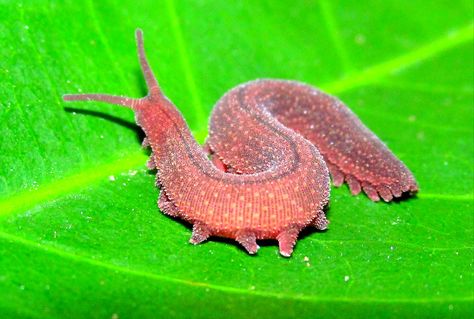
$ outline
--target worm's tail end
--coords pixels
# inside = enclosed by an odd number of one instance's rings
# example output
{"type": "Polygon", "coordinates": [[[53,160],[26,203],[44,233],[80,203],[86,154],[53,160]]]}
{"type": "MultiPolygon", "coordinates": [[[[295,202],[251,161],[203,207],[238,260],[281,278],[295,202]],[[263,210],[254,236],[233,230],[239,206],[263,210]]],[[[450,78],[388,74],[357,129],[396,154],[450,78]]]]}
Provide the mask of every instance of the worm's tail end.
{"type": "Polygon", "coordinates": [[[161,90],[148,62],[145,54],[143,42],[143,34],[141,29],[137,29],[135,33],[136,37],[139,60],[140,64],[149,92],[146,97],[139,99],[127,97],[104,94],[69,94],[63,95],[63,101],[96,101],[114,104],[134,109],[145,99],[150,98],[163,97],[161,90]]]}

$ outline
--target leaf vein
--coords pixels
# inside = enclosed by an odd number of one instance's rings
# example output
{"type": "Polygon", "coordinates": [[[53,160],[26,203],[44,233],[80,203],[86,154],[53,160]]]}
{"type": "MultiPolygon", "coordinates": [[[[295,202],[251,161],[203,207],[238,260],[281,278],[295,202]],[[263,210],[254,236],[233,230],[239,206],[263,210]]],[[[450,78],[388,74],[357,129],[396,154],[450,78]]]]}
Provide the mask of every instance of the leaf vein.
{"type": "Polygon", "coordinates": [[[380,63],[354,73],[341,79],[321,86],[324,89],[332,93],[338,93],[362,86],[371,84],[384,77],[423,61],[436,56],[452,48],[472,40],[474,36],[473,22],[467,26],[457,29],[450,33],[411,51],[389,60],[380,63]]]}
{"type": "Polygon", "coordinates": [[[353,68],[350,60],[346,50],[344,46],[340,36],[340,32],[336,22],[332,8],[331,2],[327,0],[320,0],[319,3],[323,17],[323,20],[329,33],[331,39],[333,43],[340,60],[343,67],[343,71],[347,74],[351,73],[353,68]]]}
{"type": "Polygon", "coordinates": [[[129,86],[126,80],[125,75],[122,68],[118,67],[117,60],[114,56],[113,52],[111,49],[108,39],[104,34],[102,30],[101,23],[100,25],[99,20],[97,17],[96,10],[92,1],[88,0],[87,5],[91,16],[91,20],[95,28],[100,39],[104,46],[109,59],[124,85],[129,86]]]}
{"type": "Polygon", "coordinates": [[[0,203],[0,217],[4,217],[21,209],[26,209],[34,206],[44,201],[52,200],[60,196],[81,188],[85,187],[100,180],[104,179],[108,176],[122,172],[141,165],[146,161],[146,156],[141,152],[139,153],[135,152],[130,155],[108,163],[96,166],[73,175],[57,180],[33,190],[24,191],[3,199],[0,203]]]}
{"type": "Polygon", "coordinates": [[[180,20],[177,14],[174,0],[166,0],[167,13],[169,17],[176,42],[178,54],[184,74],[185,80],[194,106],[196,117],[196,121],[202,128],[202,123],[206,122],[207,118],[202,104],[199,92],[197,88],[188,53],[186,47],[182,30],[180,24],[180,20]]]}
{"type": "Polygon", "coordinates": [[[226,293],[269,298],[297,300],[311,302],[331,302],[360,303],[404,303],[415,304],[459,302],[473,302],[474,296],[470,296],[459,298],[409,298],[405,299],[401,298],[388,299],[378,298],[363,298],[323,296],[297,294],[288,294],[257,290],[249,290],[235,287],[199,282],[162,275],[142,270],[137,270],[94,259],[87,256],[69,252],[65,250],[53,246],[35,242],[27,239],[4,232],[0,232],[0,237],[8,242],[22,245],[67,259],[79,262],[129,275],[148,278],[152,280],[180,284],[196,288],[212,289],[226,293]]]}

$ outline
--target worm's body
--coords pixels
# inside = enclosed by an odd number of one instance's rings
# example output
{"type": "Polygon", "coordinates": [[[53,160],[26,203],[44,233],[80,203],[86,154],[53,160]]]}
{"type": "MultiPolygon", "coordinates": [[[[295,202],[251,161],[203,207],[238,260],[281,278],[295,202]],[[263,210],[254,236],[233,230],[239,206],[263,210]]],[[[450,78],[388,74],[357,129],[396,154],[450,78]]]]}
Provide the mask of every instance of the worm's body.
{"type": "Polygon", "coordinates": [[[132,108],[136,113],[137,124],[143,128],[147,137],[144,145],[152,147],[152,155],[148,167],[157,169],[157,184],[162,190],[158,203],[161,210],[167,214],[184,219],[193,224],[193,234],[190,241],[196,245],[212,235],[236,239],[251,255],[258,250],[257,239],[278,239],[281,255],[290,256],[299,232],[310,224],[321,230],[326,229],[328,223],[323,210],[329,199],[329,169],[337,186],[347,181],[352,193],[357,194],[363,189],[372,200],[379,200],[379,195],[387,202],[405,192],[417,192],[417,186],[412,174],[386,147],[376,136],[367,129],[349,109],[336,99],[309,86],[298,82],[275,80],[257,80],[240,85],[224,95],[213,110],[207,143],[204,149],[195,141],[179,110],[162,94],[145,58],[141,32],[137,30],[137,37],[140,60],[150,92],[148,96],[141,99],[95,94],[65,95],[64,100],[94,100],[117,104],[132,108]]]}

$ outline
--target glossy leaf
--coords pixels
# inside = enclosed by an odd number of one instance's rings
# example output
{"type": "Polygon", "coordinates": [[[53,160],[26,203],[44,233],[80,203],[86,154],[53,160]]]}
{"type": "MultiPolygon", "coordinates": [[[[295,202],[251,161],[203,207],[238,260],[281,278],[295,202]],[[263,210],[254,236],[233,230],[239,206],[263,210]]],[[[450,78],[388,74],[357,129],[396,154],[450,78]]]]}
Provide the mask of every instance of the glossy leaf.
{"type": "Polygon", "coordinates": [[[3,80],[0,89],[0,313],[2,318],[84,318],[175,317],[228,318],[339,317],[469,317],[473,315],[473,154],[473,6],[471,1],[438,2],[418,1],[176,1],[172,0],[123,2],[110,0],[96,2],[0,1],[0,71],[3,80]],[[201,142],[205,136],[208,115],[215,101],[229,88],[255,78],[294,79],[316,85],[340,97],[412,169],[422,189],[416,198],[392,203],[373,203],[364,196],[351,197],[346,186],[332,190],[328,232],[305,232],[290,260],[280,257],[274,243],[265,244],[253,258],[232,242],[216,240],[197,246],[189,245],[190,227],[158,213],[153,175],[145,169],[147,153],[140,149],[142,134],[135,126],[130,110],[97,103],[65,103],[60,100],[63,93],[96,92],[141,96],[145,90],[137,61],[133,34],[136,27],[144,29],[147,54],[166,94],[176,103],[201,142]]]}

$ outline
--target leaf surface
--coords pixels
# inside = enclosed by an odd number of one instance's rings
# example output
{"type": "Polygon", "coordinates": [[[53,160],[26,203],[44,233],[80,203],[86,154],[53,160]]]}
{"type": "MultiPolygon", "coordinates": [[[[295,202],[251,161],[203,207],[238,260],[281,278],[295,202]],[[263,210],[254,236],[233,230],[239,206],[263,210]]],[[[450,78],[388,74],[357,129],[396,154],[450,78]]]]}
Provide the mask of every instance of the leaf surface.
{"type": "Polygon", "coordinates": [[[0,309],[2,317],[60,318],[197,317],[284,318],[339,317],[345,313],[353,317],[468,317],[474,315],[473,240],[474,135],[473,96],[473,9],[471,1],[440,2],[414,1],[206,1],[149,1],[123,2],[109,0],[98,2],[0,1],[0,71],[3,79],[0,89],[0,309]],[[137,63],[133,33],[137,26],[144,30],[147,54],[166,94],[176,103],[200,141],[206,136],[207,118],[214,102],[234,85],[258,78],[282,78],[308,82],[340,97],[413,171],[422,189],[416,198],[394,203],[373,203],[364,196],[351,197],[346,186],[331,191],[330,229],[324,233],[308,232],[300,240],[291,259],[280,258],[274,243],[263,245],[257,256],[249,256],[235,244],[219,240],[196,246],[189,245],[190,227],[165,216],[156,209],[158,191],[154,186],[154,176],[145,169],[147,154],[139,148],[143,136],[134,124],[131,111],[98,103],[65,103],[60,100],[63,93],[94,92],[140,96],[146,91],[137,63]]]}

